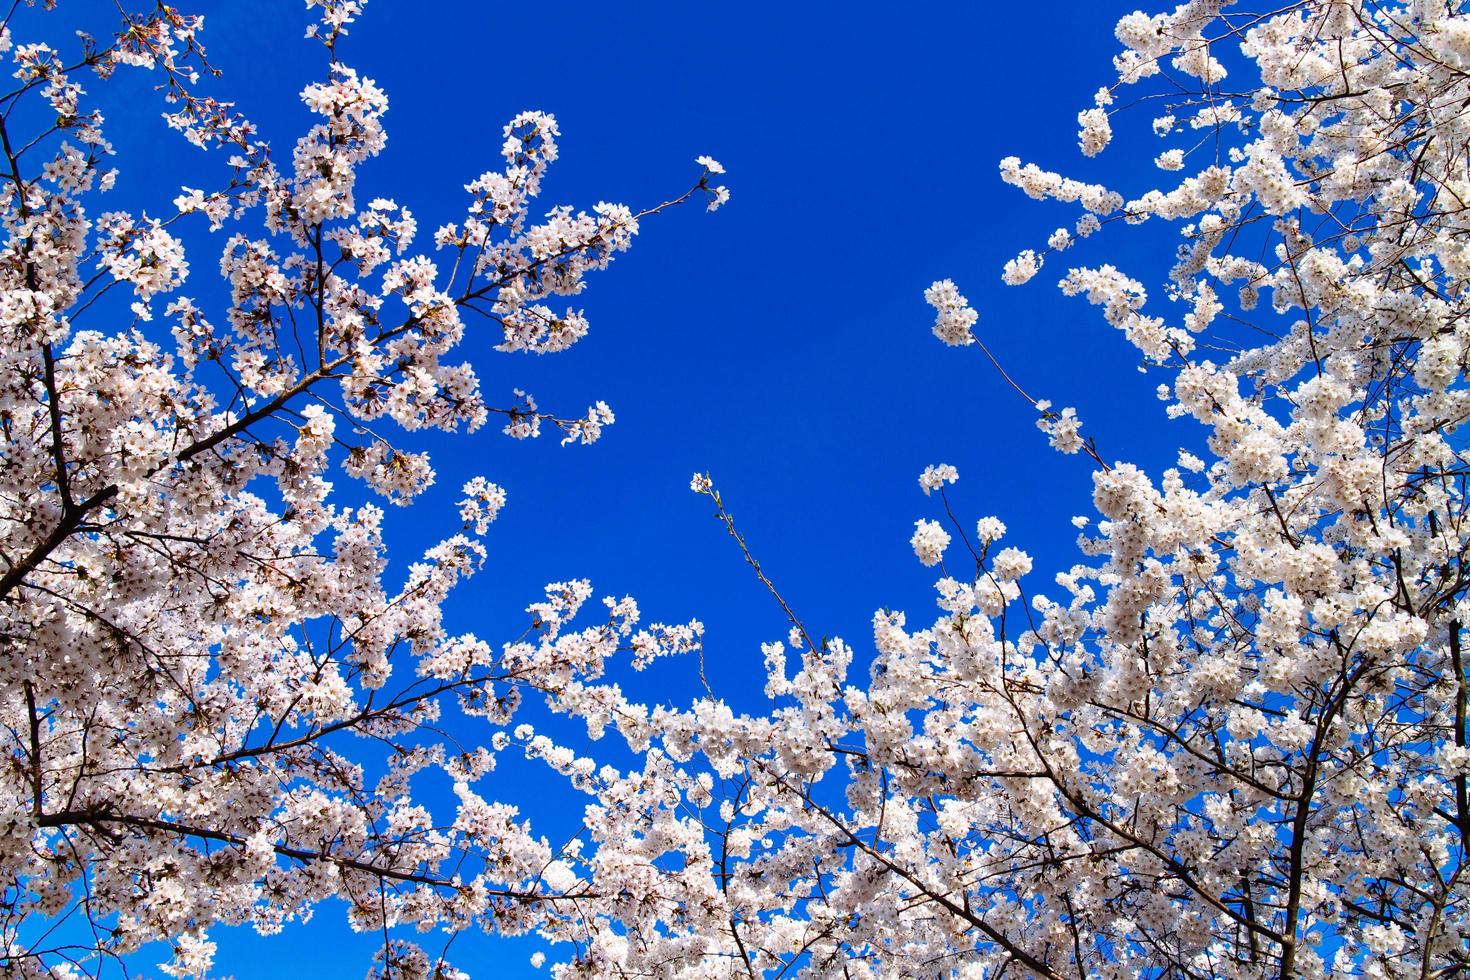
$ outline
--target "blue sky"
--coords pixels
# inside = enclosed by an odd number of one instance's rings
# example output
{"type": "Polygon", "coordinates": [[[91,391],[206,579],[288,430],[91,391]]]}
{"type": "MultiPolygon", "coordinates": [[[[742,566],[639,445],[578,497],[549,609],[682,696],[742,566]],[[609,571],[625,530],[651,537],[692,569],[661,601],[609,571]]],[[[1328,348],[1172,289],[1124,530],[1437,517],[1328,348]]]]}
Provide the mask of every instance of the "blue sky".
{"type": "MultiPolygon", "coordinates": [[[[569,353],[538,359],[496,354],[488,331],[467,343],[492,404],[509,404],[513,386],[566,414],[605,398],[619,418],[595,447],[513,442],[492,429],[443,445],[438,484],[419,507],[391,514],[390,540],[403,561],[458,527],[451,503],[464,479],[482,473],[507,488],[510,502],[488,538],[490,565],[452,601],[450,627],[498,642],[521,631],[523,610],[547,581],[589,577],[601,594],[635,594],[648,619],[705,622],[708,672],[716,690],[749,709],[760,707],[760,642],[785,635],[784,620],[688,483],[692,470],[710,470],[757,556],[815,633],[844,636],[865,657],[875,608],[907,608],[912,622],[929,616],[931,579],[907,544],[916,518],[940,516],[915,483],[926,463],[952,462],[963,476],[953,498],[963,521],[995,513],[1038,559],[1031,590],[1077,559],[1069,517],[1090,510],[1089,466],[1047,450],[1033,413],[973,350],[947,349],[931,336],[922,291],[934,279],[952,276],[981,313],[980,334],[1023,386],[1061,405],[1074,405],[1106,455],[1161,468],[1190,430],[1165,420],[1152,377],[1094,310],[1054,289],[1061,262],[1021,289],[1001,285],[1000,265],[1076,217],[1069,209],[1037,204],[998,181],[997,161],[1009,154],[1135,192],[1148,187],[1153,152],[1146,109],[1120,124],[1120,148],[1090,162],[1077,152],[1074,116],[1111,77],[1112,23],[1137,0],[1038,4],[817,2],[704,5],[671,2],[520,4],[372,0],[340,54],[390,94],[388,151],[363,170],[360,200],[387,195],[412,208],[425,232],[463,213],[463,184],[496,165],[502,124],[519,109],[540,108],[558,116],[564,138],[541,202],[586,207],[604,199],[645,207],[689,186],[704,152],[724,162],[733,201],[714,216],[693,205],[647,222],[634,250],[594,280],[584,298],[593,332],[569,353]]],[[[299,4],[221,0],[187,6],[207,13],[205,40],[225,77],[218,90],[259,123],[283,157],[308,120],[296,93],[322,71],[321,48],[299,39],[308,17],[299,4]]],[[[202,155],[162,127],[140,76],[102,100],[122,170],[113,206],[163,211],[181,183],[210,187],[202,155]]],[[[373,940],[348,933],[338,907],[323,907],[316,923],[268,941],[221,933],[221,972],[242,978],[363,975],[373,940]]],[[[528,805],[553,836],[583,805],[552,781],[508,768],[487,791],[528,805]]],[[[464,935],[453,957],[480,976],[540,976],[526,962],[536,943],[464,935]]],[[[1073,264],[1113,261],[1158,282],[1158,262],[1132,258],[1152,237],[1131,232],[1094,237],[1066,255],[1073,264]]],[[[694,662],[671,661],[629,683],[636,694],[685,701],[698,694],[694,662]]],[[[221,237],[192,239],[190,293],[210,295],[221,237]]],[[[111,3],[89,0],[73,8],[103,18],[111,3]]]]}

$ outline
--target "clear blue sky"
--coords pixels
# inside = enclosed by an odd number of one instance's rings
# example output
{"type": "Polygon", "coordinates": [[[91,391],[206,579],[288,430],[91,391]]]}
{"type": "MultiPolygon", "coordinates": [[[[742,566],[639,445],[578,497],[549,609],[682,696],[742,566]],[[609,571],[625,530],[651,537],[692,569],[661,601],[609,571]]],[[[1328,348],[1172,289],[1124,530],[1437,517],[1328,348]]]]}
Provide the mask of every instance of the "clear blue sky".
{"type": "MultiPolygon", "coordinates": [[[[482,473],[506,487],[511,501],[489,536],[490,564],[452,602],[450,627],[498,642],[520,632],[523,608],[547,581],[587,576],[602,594],[635,594],[649,619],[705,621],[710,681],[735,703],[759,708],[760,642],[784,636],[784,620],[687,482],[692,470],[710,470],[758,556],[814,632],[845,637],[865,657],[875,608],[907,608],[912,622],[930,616],[930,580],[907,545],[916,518],[938,516],[915,482],[926,463],[953,462],[963,475],[954,499],[963,520],[995,513],[1038,559],[1032,590],[1077,559],[1069,516],[1089,512],[1089,467],[1047,450],[1033,413],[972,350],[947,349],[931,336],[922,291],[934,279],[952,276],[981,312],[980,333],[1023,385],[1060,405],[1075,405],[1106,456],[1165,466],[1187,423],[1168,423],[1131,351],[1092,309],[1054,289],[1061,262],[1021,289],[1001,286],[1000,265],[1076,214],[1030,201],[998,181],[997,162],[1008,153],[1137,192],[1150,180],[1147,110],[1121,127],[1128,149],[1085,162],[1076,148],[1074,116],[1110,78],[1113,22],[1137,0],[1009,5],[941,2],[556,3],[372,0],[340,53],[390,94],[388,152],[365,168],[360,200],[383,194],[411,207],[425,232],[462,214],[463,184],[496,164],[502,124],[519,109],[541,108],[558,116],[564,138],[541,202],[585,207],[603,199],[647,206],[689,185],[702,152],[724,162],[733,201],[714,216],[696,204],[648,222],[633,251],[593,281],[584,299],[593,332],[570,353],[538,359],[494,354],[489,333],[469,342],[491,403],[508,404],[511,387],[528,388],[545,407],[575,414],[602,397],[619,420],[593,448],[514,442],[489,430],[438,455],[439,485],[418,508],[391,514],[390,539],[404,561],[457,526],[451,503],[465,478],[482,473]]],[[[207,13],[205,39],[225,78],[220,89],[261,125],[284,159],[307,119],[296,93],[321,72],[321,48],[299,39],[308,18],[300,4],[221,0],[184,7],[207,13]]],[[[210,187],[200,154],[163,129],[140,81],[104,102],[123,169],[113,206],[163,211],[180,183],[210,187]]],[[[287,976],[362,977],[373,941],[347,932],[339,907],[325,906],[314,924],[268,941],[222,932],[220,972],[243,979],[287,976]]],[[[509,767],[485,791],[528,806],[556,837],[584,805],[552,779],[509,767]]],[[[451,957],[482,977],[539,976],[526,962],[537,943],[463,935],[451,957]]],[[[693,661],[671,661],[629,682],[635,694],[686,701],[698,694],[693,661]]],[[[1066,259],[1131,265],[1127,250],[1159,239],[1128,232],[1086,241],[1066,259]]],[[[193,240],[190,294],[211,295],[221,238],[193,240]]],[[[87,0],[99,19],[112,4],[87,0]]]]}

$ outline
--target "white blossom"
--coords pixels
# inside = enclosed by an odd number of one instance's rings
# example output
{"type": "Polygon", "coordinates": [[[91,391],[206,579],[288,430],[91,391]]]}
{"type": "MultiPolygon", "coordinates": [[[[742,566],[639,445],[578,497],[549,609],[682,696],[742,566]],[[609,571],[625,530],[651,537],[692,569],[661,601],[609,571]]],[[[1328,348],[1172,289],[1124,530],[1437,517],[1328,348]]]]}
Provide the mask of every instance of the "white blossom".
{"type": "Polygon", "coordinates": [[[916,530],[911,539],[912,548],[922,564],[929,566],[938,564],[950,541],[950,537],[936,521],[919,520],[916,524],[916,530]]]}
{"type": "Polygon", "coordinates": [[[969,305],[964,296],[959,293],[953,281],[945,279],[932,284],[925,292],[924,297],[926,302],[938,312],[933,329],[934,334],[947,344],[955,346],[963,346],[975,342],[971,330],[979,316],[969,305]]]}
{"type": "Polygon", "coordinates": [[[957,482],[959,475],[955,467],[947,464],[928,465],[919,478],[919,484],[927,497],[934,490],[942,489],[943,485],[957,482]]]}

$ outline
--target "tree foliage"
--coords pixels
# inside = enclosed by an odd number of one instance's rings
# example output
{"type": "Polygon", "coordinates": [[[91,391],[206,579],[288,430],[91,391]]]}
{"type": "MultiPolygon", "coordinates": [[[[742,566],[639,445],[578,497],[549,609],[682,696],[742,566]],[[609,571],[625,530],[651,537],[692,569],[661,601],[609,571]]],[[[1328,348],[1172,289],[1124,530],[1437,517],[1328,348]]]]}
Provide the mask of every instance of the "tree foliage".
{"type": "Polygon", "coordinates": [[[175,943],[171,974],[201,973],[211,962],[210,925],[242,922],[272,934],[331,896],[344,899],[354,927],[385,932],[380,973],[410,977],[428,961],[415,947],[388,938],[389,926],[528,930],[588,890],[510,805],[480,798],[469,786],[490,771],[523,693],[597,675],[619,649],[644,656],[694,642],[688,627],[636,630],[637,605],[610,602],[606,621],[575,631],[566,622],[588,597],[585,582],[553,584],[532,608],[527,633],[497,650],[480,638],[446,634],[440,609],[450,589],[481,564],[481,536],[506,500],[504,490],[480,477],[464,485],[460,532],[428,548],[400,583],[387,581],[382,506],[336,503],[328,477],[338,469],[390,505],[408,505],[435,477],[429,456],[391,442],[423,428],[470,434],[495,417],[517,439],[554,427],[566,442],[593,442],[614,415],[599,401],[583,417],[556,417],[520,391],[506,408],[486,403],[472,367],[456,357],[465,340],[512,354],[562,352],[589,329],[579,309],[552,310],[631,244],[643,218],[699,195],[718,207],[726,193],[707,181],[720,165],[703,157],[697,184],[675,199],[636,213],[620,204],[532,213],[556,150],[557,122],[539,111],[519,114],[504,129],[503,165],[468,184],[465,217],[434,232],[435,253],[415,250],[416,218],[393,200],[355,201],[357,169],[384,148],[386,95],[337,56],[359,2],[327,0],[309,34],[327,48],[329,73],[301,93],[318,122],[297,140],[286,166],[232,106],[198,93],[208,68],[197,18],[163,6],[127,19],[115,37],[55,47],[17,35],[46,29],[47,18],[14,4],[0,39],[16,66],[14,88],[0,97],[5,244],[0,256],[0,398],[6,447],[0,465],[0,713],[7,764],[0,785],[0,967],[7,976],[70,976],[164,937],[175,943]],[[84,108],[84,88],[136,69],[156,73],[169,126],[221,156],[216,191],[185,188],[165,217],[101,210],[115,178],[100,113],[84,108]],[[209,313],[182,292],[191,270],[176,228],[203,221],[218,232],[229,307],[209,313]],[[410,793],[415,772],[443,769],[458,788],[453,812],[435,814],[410,793]],[[434,727],[446,709],[483,720],[484,739],[463,746],[434,727]],[[92,927],[38,930],[26,923],[71,915],[92,927]],[[488,320],[491,342],[472,332],[488,320]]]}
{"type": "MultiPolygon", "coordinates": [[[[1470,18],[1456,1],[1303,0],[1265,12],[1204,0],[1118,22],[1117,77],[1078,118],[1081,152],[1102,154],[1127,120],[1152,107],[1158,176],[1127,192],[1006,158],[999,176],[1031,197],[1075,205],[1079,217],[1001,270],[1018,287],[1078,251],[1105,251],[1119,263],[1066,267],[1058,286],[1093,305],[1162,379],[1160,401],[1208,446],[1154,476],[1083,437],[1081,418],[1002,379],[1034,405],[1049,445],[1092,469],[1094,515],[1077,519],[1081,560],[1044,586],[1000,518],[960,519],[946,495],[960,468],[935,463],[918,480],[937,511],[915,524],[913,551],[938,577],[933,621],[876,612],[872,656],[810,630],[762,568],[708,474],[692,480],[790,622],[789,635],[764,646],[768,708],[741,714],[711,691],[688,706],[636,704],[605,674],[620,650],[633,665],[699,647],[700,625],[640,627],[632,600],[607,600],[607,621],[578,626],[588,583],[550,585],[525,636],[499,647],[445,633],[439,608],[449,588],[473,571],[503,491],[482,479],[465,486],[464,533],[431,548],[399,587],[385,584],[380,509],[335,504],[324,475],[337,464],[398,505],[433,478],[427,458],[389,445],[383,426],[474,430],[497,411],[516,437],[549,425],[589,442],[612,417],[600,403],[579,420],[544,415],[529,396],[503,410],[486,406],[468,367],[449,363],[470,312],[494,321],[502,351],[555,352],[586,332],[581,314],[546,307],[627,246],[644,213],[608,205],[529,218],[557,133],[550,117],[525,113],[506,127],[505,166],[470,185],[469,216],[434,235],[453,267],[410,252],[414,218],[391,201],[353,202],[355,168],[382,148],[382,92],[336,59],[356,2],[317,2],[332,72],[303,96],[320,118],[283,170],[231,107],[194,95],[198,22],[161,7],[69,65],[51,48],[13,42],[20,83],[0,104],[47,99],[56,126],[26,137],[5,131],[3,416],[0,712],[8,751],[0,856],[10,972],[57,976],[165,935],[180,976],[210,969],[210,925],[247,922],[273,932],[330,896],[346,899],[354,926],[384,934],[377,971],[396,978],[456,973],[393,929],[537,931],[564,953],[553,974],[570,977],[1458,977],[1470,973],[1470,790],[1466,456],[1470,338],[1470,18]],[[234,178],[219,192],[186,191],[167,220],[85,210],[109,182],[99,119],[79,109],[75,73],[160,71],[174,128],[229,154],[234,178]],[[586,800],[582,835],[557,850],[480,789],[498,753],[509,748],[550,764],[586,800]],[[221,262],[233,296],[220,328],[180,295],[165,306],[172,346],[144,322],[189,271],[171,225],[199,211],[216,228],[260,217],[263,237],[233,233],[221,262]],[[638,754],[631,771],[581,756],[512,717],[527,692],[638,754]],[[1125,266],[1129,225],[1169,222],[1180,236],[1159,302],[1125,266]],[[90,952],[23,944],[25,923],[76,904],[104,928],[90,952]],[[83,327],[98,295],[131,290],[137,324],[111,333],[83,327]],[[438,817],[409,792],[415,774],[433,767],[453,779],[458,807],[438,817]],[[435,735],[441,711],[483,718],[484,746],[467,749],[435,735]]],[[[983,321],[949,279],[926,292],[943,342],[986,355],[983,321]]],[[[719,164],[703,157],[692,196],[723,204],[719,164]]]]}

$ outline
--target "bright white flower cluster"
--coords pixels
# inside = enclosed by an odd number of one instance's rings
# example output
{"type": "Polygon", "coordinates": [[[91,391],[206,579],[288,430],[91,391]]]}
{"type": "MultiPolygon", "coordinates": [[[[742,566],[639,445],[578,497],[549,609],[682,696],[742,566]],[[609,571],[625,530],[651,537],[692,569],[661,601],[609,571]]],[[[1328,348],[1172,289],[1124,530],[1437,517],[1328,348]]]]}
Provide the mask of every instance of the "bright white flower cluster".
{"type": "Polygon", "coordinates": [[[947,464],[928,465],[918,479],[919,484],[926,496],[935,490],[941,490],[945,484],[952,484],[958,481],[959,475],[955,467],[947,464]]]}
{"type": "Polygon", "coordinates": [[[979,316],[970,306],[951,279],[934,282],[925,292],[924,297],[926,302],[938,312],[932,332],[948,345],[963,346],[974,342],[972,329],[979,316]]]}
{"type": "Polygon", "coordinates": [[[1155,158],[1155,164],[1159,169],[1167,171],[1177,171],[1184,168],[1184,151],[1180,148],[1175,148],[1163,152],[1155,158]]]}
{"type": "Polygon", "coordinates": [[[1079,147],[1086,156],[1095,156],[1103,151],[1111,140],[1112,134],[1106,110],[1102,106],[1082,111],[1077,118],[1080,127],[1079,138],[1079,147]]]}
{"type": "Polygon", "coordinates": [[[949,535],[939,523],[933,521],[921,520],[916,523],[916,530],[911,539],[913,549],[920,562],[926,566],[934,566],[940,562],[944,552],[951,540],[949,535]]]}
{"type": "Polygon", "coordinates": [[[481,477],[475,477],[464,485],[463,490],[465,497],[460,500],[460,514],[467,527],[472,529],[478,535],[486,535],[490,523],[494,521],[505,504],[507,497],[503,489],[481,477]]]}
{"type": "Polygon", "coordinates": [[[1049,445],[1058,451],[1067,454],[1077,453],[1085,445],[1079,434],[1081,423],[1072,407],[1063,408],[1060,412],[1052,412],[1050,401],[1042,400],[1036,403],[1036,408],[1041,414],[1036,423],[1037,427],[1047,435],[1049,445]]]}
{"type": "Polygon", "coordinates": [[[700,183],[700,188],[705,191],[708,198],[707,210],[713,212],[728,202],[730,195],[728,189],[724,185],[711,186],[708,181],[709,177],[725,173],[725,168],[717,161],[706,155],[697,156],[696,161],[705,171],[700,183]]]}
{"type": "Polygon", "coordinates": [[[1040,270],[1042,263],[1041,257],[1031,250],[1024,250],[1016,258],[1006,261],[1002,277],[1005,284],[1010,285],[1019,285],[1030,281],[1040,270]]]}

